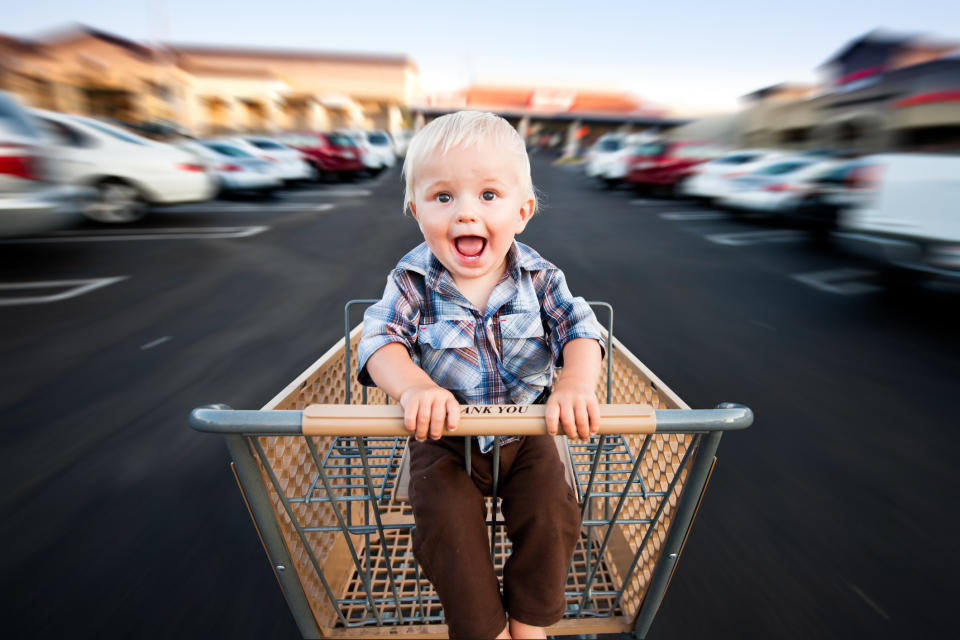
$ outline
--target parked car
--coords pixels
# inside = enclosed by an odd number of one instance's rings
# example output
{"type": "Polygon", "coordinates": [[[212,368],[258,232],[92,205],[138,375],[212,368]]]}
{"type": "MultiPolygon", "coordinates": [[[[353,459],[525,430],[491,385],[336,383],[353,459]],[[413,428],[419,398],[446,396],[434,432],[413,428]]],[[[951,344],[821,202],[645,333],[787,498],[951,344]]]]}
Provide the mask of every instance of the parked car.
{"type": "Polygon", "coordinates": [[[307,133],[289,133],[279,137],[279,141],[305,154],[307,162],[310,163],[315,179],[330,177],[342,179],[352,179],[364,170],[360,149],[349,136],[330,133],[309,132],[307,133]]]}
{"type": "Polygon", "coordinates": [[[363,132],[366,141],[371,153],[375,155],[381,160],[382,164],[381,169],[393,167],[396,162],[396,154],[394,148],[393,140],[387,132],[378,130],[363,132]]]}
{"type": "Polygon", "coordinates": [[[96,190],[95,198],[83,208],[84,214],[97,221],[111,223],[131,222],[146,216],[150,205],[175,204],[209,200],[216,191],[216,175],[192,154],[176,147],[146,139],[92,118],[38,110],[33,110],[33,114],[54,141],[54,149],[61,163],[63,179],[69,184],[92,187],[96,190]]]}
{"type": "Polygon", "coordinates": [[[240,136],[223,140],[271,163],[276,175],[285,182],[292,182],[317,179],[311,165],[307,162],[305,154],[296,149],[269,138],[258,136],[240,136]]]}
{"type": "Polygon", "coordinates": [[[727,147],[708,142],[662,140],[652,141],[634,148],[627,161],[627,171],[625,180],[637,188],[652,187],[665,192],[673,193],[675,186],[690,176],[695,166],[722,156],[728,151],[727,147]]]}
{"type": "Polygon", "coordinates": [[[783,215],[800,204],[811,188],[810,180],[836,166],[836,161],[824,160],[820,157],[810,155],[787,157],[742,176],[735,177],[730,182],[730,190],[717,200],[718,204],[732,209],[754,211],[783,215]]]}
{"type": "Polygon", "coordinates": [[[587,177],[603,181],[609,186],[614,186],[606,177],[610,165],[617,163],[617,157],[624,155],[626,143],[624,134],[610,133],[601,135],[588,150],[584,157],[584,172],[587,177]]]}
{"type": "Polygon", "coordinates": [[[182,142],[178,146],[194,153],[210,165],[217,174],[219,192],[256,192],[266,195],[272,194],[275,190],[283,186],[283,182],[276,174],[270,162],[257,157],[250,153],[226,142],[200,140],[182,142]]]}
{"type": "Polygon", "coordinates": [[[9,94],[0,91],[0,236],[15,236],[42,232],[69,225],[79,220],[84,197],[90,195],[89,190],[62,183],[59,162],[42,130],[25,109],[9,94]]]}
{"type": "Polygon", "coordinates": [[[866,206],[874,196],[876,189],[876,173],[879,168],[868,159],[857,159],[838,163],[829,169],[810,178],[796,206],[783,210],[783,215],[792,222],[815,231],[830,231],[836,228],[838,218],[842,211],[851,207],[866,206]]]}
{"type": "Polygon", "coordinates": [[[401,158],[405,157],[409,143],[415,133],[406,129],[397,131],[393,135],[394,147],[394,151],[397,157],[401,158]]]}
{"type": "Polygon", "coordinates": [[[764,149],[745,149],[730,152],[718,158],[698,165],[690,171],[690,175],[677,186],[677,192],[681,195],[710,201],[723,196],[729,191],[732,179],[752,172],[772,162],[776,162],[787,154],[781,151],[764,149]]]}
{"type": "Polygon", "coordinates": [[[368,141],[367,132],[359,130],[341,130],[336,133],[346,136],[352,139],[360,151],[360,158],[365,170],[372,175],[378,175],[387,165],[380,151],[368,141]]]}
{"type": "Polygon", "coordinates": [[[608,188],[612,188],[618,185],[626,176],[629,170],[629,159],[636,149],[655,140],[655,136],[643,133],[637,134],[628,134],[613,133],[601,135],[584,156],[584,171],[587,176],[595,179],[608,188]]]}
{"type": "Polygon", "coordinates": [[[842,210],[838,222],[839,230],[835,235],[842,246],[859,255],[873,260],[894,273],[923,273],[960,280],[960,217],[957,213],[960,196],[960,155],[904,154],[870,155],[863,159],[871,165],[870,171],[876,185],[875,194],[864,203],[842,210]]]}

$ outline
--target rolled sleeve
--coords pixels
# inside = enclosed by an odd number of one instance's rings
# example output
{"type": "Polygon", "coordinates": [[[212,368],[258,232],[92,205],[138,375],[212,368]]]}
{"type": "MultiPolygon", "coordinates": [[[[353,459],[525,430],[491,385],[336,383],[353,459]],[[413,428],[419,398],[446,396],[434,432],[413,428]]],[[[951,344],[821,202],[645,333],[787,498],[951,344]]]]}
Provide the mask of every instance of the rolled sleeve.
{"type": "Polygon", "coordinates": [[[419,315],[419,305],[412,303],[409,283],[399,274],[395,272],[389,277],[382,299],[365,311],[362,336],[358,346],[358,382],[366,386],[376,386],[365,366],[370,356],[383,346],[392,343],[399,343],[404,345],[414,359],[419,315]]]}
{"type": "Polygon", "coordinates": [[[541,304],[547,323],[550,336],[550,348],[557,367],[563,366],[563,348],[571,340],[578,338],[596,339],[601,346],[601,358],[606,351],[606,343],[604,334],[591,308],[582,297],[574,297],[567,286],[564,274],[557,268],[549,272],[541,300],[541,304]]]}

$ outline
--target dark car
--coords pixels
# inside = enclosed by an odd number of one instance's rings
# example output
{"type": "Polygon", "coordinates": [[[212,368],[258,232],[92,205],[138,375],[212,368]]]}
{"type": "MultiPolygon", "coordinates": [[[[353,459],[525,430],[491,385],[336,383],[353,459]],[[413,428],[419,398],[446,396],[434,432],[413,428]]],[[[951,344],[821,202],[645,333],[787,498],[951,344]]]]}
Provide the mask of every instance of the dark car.
{"type": "Polygon", "coordinates": [[[288,134],[278,137],[278,141],[296,149],[307,156],[307,161],[314,170],[316,179],[333,178],[352,179],[365,170],[360,149],[350,137],[342,134],[332,133],[307,132],[303,133],[288,134]]]}
{"type": "Polygon", "coordinates": [[[628,171],[625,180],[637,188],[654,188],[659,192],[672,193],[677,185],[690,175],[694,167],[702,163],[719,157],[729,150],[725,147],[709,142],[662,140],[644,144],[637,147],[628,162],[628,171]]]}

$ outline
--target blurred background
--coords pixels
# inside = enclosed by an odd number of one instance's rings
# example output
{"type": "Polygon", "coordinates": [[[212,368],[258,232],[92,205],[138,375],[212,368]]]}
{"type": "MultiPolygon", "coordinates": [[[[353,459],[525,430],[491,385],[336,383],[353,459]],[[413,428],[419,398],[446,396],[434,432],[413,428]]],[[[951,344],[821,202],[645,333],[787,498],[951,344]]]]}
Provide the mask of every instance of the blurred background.
{"type": "Polygon", "coordinates": [[[929,637],[950,634],[957,562],[956,463],[952,456],[960,356],[960,4],[825,1],[761,8],[752,3],[504,2],[236,2],[220,5],[181,1],[71,3],[39,0],[4,8],[0,31],[0,436],[7,463],[3,467],[4,619],[9,637],[297,637],[297,632],[231,478],[222,441],[190,431],[186,416],[196,406],[222,401],[237,408],[259,408],[341,337],[345,301],[379,296],[386,272],[422,237],[402,211],[401,166],[409,139],[433,117],[465,108],[491,110],[508,119],[526,141],[543,206],[521,238],[563,269],[575,294],[614,304],[617,336],[689,404],[700,409],[735,400],[755,409],[756,426],[725,438],[710,488],[650,637],[929,637]]]}

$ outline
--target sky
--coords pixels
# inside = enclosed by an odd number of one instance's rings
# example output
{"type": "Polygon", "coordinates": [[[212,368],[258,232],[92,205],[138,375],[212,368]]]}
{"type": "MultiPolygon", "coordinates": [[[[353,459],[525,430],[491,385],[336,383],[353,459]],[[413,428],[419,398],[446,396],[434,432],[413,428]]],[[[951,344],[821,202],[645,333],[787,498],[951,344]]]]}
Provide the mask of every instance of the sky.
{"type": "Polygon", "coordinates": [[[735,111],[743,94],[780,82],[813,82],[819,77],[817,67],[853,39],[876,28],[960,41],[960,2],[947,0],[809,0],[805,2],[758,2],[690,0],[616,2],[603,0],[566,1],[434,0],[335,2],[324,0],[229,0],[225,3],[188,0],[30,0],[5,6],[0,32],[25,37],[39,36],[66,23],[79,22],[138,41],[240,45],[408,55],[417,65],[426,92],[453,91],[473,83],[595,89],[630,92],[651,103],[667,107],[680,116],[735,111]]]}

